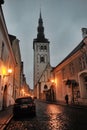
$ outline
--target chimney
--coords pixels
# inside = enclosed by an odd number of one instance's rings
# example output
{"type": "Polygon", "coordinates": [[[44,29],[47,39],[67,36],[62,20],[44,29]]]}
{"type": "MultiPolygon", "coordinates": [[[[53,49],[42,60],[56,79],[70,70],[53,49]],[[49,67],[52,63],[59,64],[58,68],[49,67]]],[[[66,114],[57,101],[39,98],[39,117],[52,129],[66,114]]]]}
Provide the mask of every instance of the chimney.
{"type": "Polygon", "coordinates": [[[86,36],[87,38],[87,28],[82,28],[82,34],[83,40],[86,36]]]}

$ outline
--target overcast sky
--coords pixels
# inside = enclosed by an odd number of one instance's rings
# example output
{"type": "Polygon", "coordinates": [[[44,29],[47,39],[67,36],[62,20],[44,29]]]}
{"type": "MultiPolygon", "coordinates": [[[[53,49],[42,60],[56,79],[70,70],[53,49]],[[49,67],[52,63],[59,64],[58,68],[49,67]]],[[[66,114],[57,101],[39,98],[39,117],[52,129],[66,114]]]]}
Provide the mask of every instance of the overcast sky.
{"type": "Polygon", "coordinates": [[[50,43],[50,59],[51,65],[55,67],[58,64],[79,44],[82,39],[82,35],[81,28],[83,27],[87,28],[87,0],[3,0],[5,1],[3,5],[2,4],[5,19],[7,27],[9,33],[16,36],[20,41],[20,44],[21,56],[24,63],[24,71],[27,81],[27,82],[32,89],[33,87],[33,39],[37,37],[37,29],[39,16],[40,12],[40,7],[42,14],[45,37],[49,39],[50,43]]]}

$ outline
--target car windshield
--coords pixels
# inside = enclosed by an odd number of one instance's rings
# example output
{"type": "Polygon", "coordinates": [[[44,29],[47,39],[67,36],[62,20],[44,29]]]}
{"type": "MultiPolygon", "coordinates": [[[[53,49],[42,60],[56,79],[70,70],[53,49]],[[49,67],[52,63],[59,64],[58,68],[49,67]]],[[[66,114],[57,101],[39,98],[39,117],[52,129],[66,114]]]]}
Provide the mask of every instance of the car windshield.
{"type": "Polygon", "coordinates": [[[16,99],[16,101],[14,102],[19,103],[29,103],[33,102],[32,98],[19,98],[21,99],[16,99]]]}

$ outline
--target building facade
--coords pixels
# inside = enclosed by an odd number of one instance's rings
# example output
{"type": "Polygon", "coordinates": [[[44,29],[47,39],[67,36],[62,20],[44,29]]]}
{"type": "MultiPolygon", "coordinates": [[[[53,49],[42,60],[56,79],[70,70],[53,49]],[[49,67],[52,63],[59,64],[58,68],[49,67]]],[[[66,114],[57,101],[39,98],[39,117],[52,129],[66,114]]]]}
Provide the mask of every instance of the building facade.
{"type": "MultiPolygon", "coordinates": [[[[59,101],[63,101],[64,103],[65,99],[65,95],[68,94],[69,98],[69,103],[78,103],[87,105],[87,36],[86,38],[87,34],[87,28],[83,33],[83,39],[73,51],[60,63],[53,69],[53,72],[56,84],[56,100],[59,101]]],[[[82,31],[84,30],[83,28],[82,31]]]]}
{"type": "Polygon", "coordinates": [[[14,95],[14,99],[18,98],[20,96],[21,84],[21,52],[20,51],[19,40],[16,38],[17,37],[9,34],[9,37],[12,48],[15,58],[16,61],[16,65],[14,69],[14,87],[13,85],[14,89],[14,93],[13,91],[14,95]]]}
{"type": "Polygon", "coordinates": [[[25,81],[23,75],[24,75],[23,68],[24,70],[23,66],[23,62],[21,60],[21,54],[20,50],[19,41],[16,37],[17,36],[15,36],[8,34],[8,32],[5,21],[3,12],[2,7],[1,3],[2,4],[5,2],[2,0],[0,0],[0,110],[2,110],[2,109],[11,105],[14,104],[14,100],[22,95],[23,97],[24,92],[21,93],[22,87],[25,87],[26,92],[27,94],[29,93],[28,86],[26,82],[26,78],[25,81]],[[25,83],[25,86],[24,85],[25,83]]]}
{"type": "Polygon", "coordinates": [[[82,34],[83,38],[81,42],[72,50],[70,54],[63,59],[56,67],[52,68],[50,64],[47,65],[42,74],[37,83],[37,94],[38,99],[46,100],[51,101],[66,102],[65,100],[65,96],[68,95],[69,99],[69,103],[71,103],[87,105],[87,30],[86,28],[82,28],[82,34]]]}
{"type": "Polygon", "coordinates": [[[16,62],[13,52],[10,42],[7,29],[4,17],[3,12],[1,5],[3,2],[4,1],[0,1],[0,110],[14,103],[13,90],[13,75],[14,77],[12,70],[14,70],[14,68],[16,64],[16,62]]]}
{"type": "Polygon", "coordinates": [[[41,14],[41,13],[40,11],[40,16],[38,22],[37,34],[37,38],[33,40],[33,44],[34,58],[34,94],[36,98],[37,96],[37,91],[38,93],[37,85],[40,78],[48,63],[50,63],[50,52],[49,43],[48,39],[45,38],[44,31],[43,22],[41,14]]]}
{"type": "Polygon", "coordinates": [[[42,100],[51,101],[55,101],[56,100],[56,96],[55,85],[54,78],[52,73],[52,69],[54,69],[49,65],[51,64],[48,64],[42,74],[37,84],[37,88],[38,92],[37,90],[38,94],[37,92],[38,97],[37,98],[42,100]]]}

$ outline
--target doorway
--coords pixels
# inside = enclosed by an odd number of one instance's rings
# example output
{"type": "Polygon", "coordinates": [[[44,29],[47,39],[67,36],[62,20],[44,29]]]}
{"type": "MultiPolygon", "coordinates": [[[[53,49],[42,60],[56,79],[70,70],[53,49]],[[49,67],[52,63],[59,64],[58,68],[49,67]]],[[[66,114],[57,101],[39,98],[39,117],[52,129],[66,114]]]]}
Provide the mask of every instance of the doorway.
{"type": "Polygon", "coordinates": [[[3,99],[3,109],[7,107],[7,85],[4,86],[3,99]]]}

